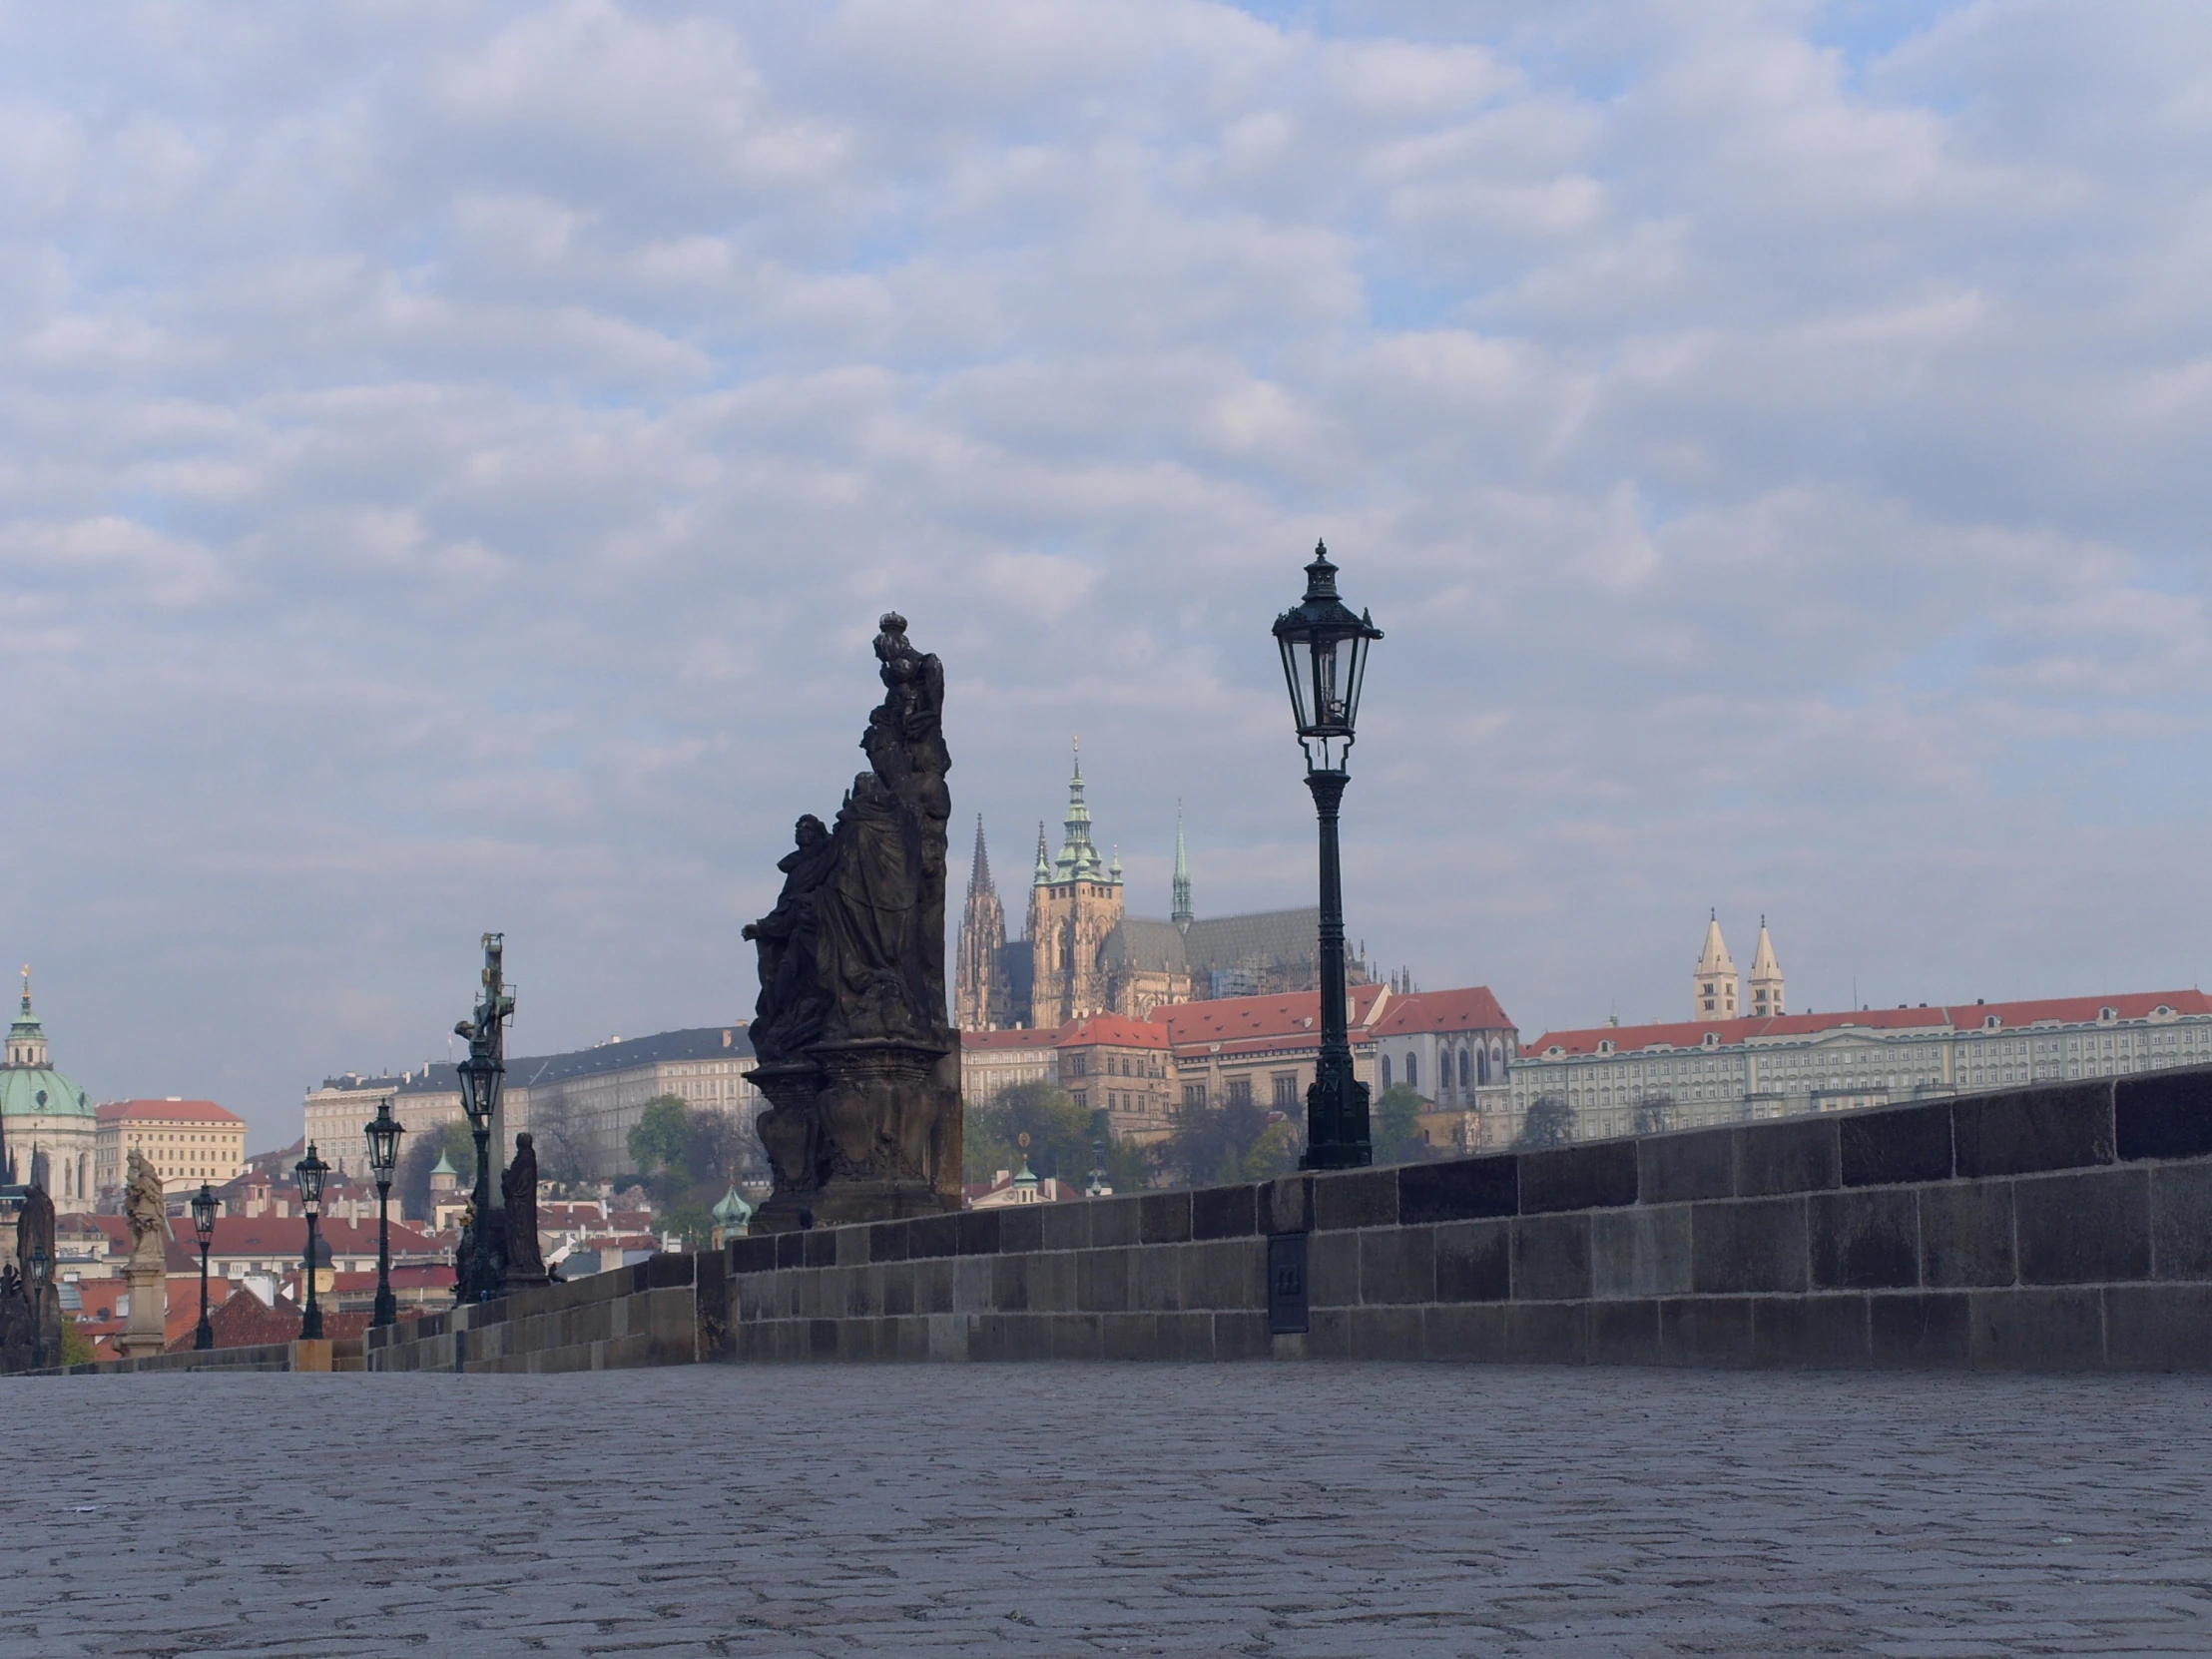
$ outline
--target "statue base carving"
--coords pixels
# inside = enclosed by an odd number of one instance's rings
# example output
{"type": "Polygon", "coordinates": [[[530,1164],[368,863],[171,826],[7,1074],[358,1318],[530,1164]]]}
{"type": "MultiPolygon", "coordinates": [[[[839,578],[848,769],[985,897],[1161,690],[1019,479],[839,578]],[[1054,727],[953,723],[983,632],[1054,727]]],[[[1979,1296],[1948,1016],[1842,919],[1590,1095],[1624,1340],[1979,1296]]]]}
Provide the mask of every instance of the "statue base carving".
{"type": "Polygon", "coordinates": [[[166,1329],[168,1276],[165,1263],[147,1263],[134,1258],[127,1270],[131,1306],[126,1331],[114,1341],[118,1352],[126,1359],[163,1353],[167,1345],[166,1329]]]}
{"type": "Polygon", "coordinates": [[[771,1102],[757,1122],[775,1174],[775,1190],[752,1220],[753,1232],[764,1233],[937,1214],[960,1209],[961,1126],[958,1050],[881,1038],[815,1046],[807,1059],[760,1067],[749,1075],[771,1102]]]}

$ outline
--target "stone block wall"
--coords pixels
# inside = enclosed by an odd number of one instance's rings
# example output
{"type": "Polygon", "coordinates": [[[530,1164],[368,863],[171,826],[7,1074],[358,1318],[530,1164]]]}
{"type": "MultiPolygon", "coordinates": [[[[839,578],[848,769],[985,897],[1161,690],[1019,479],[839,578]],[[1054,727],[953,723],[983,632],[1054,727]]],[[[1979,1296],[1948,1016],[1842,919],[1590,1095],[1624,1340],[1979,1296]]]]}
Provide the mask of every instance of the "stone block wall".
{"type": "Polygon", "coordinates": [[[1270,1183],[992,1210],[739,1240],[725,1252],[671,1257],[369,1334],[368,1370],[555,1371],[734,1361],[1368,1358],[1590,1364],[2153,1370],[2212,1370],[2212,1068],[1435,1163],[1288,1178],[1270,1183]]]}
{"type": "Polygon", "coordinates": [[[367,1332],[366,1367],[369,1371],[560,1372],[687,1364],[723,1357],[726,1348],[727,1258],[719,1253],[659,1255],[630,1267],[450,1311],[397,1327],[367,1332]]]}
{"type": "Polygon", "coordinates": [[[1290,1178],[1276,1183],[999,1210],[742,1241],[730,1248],[730,1354],[739,1360],[1325,1357],[1621,1364],[2168,1369],[2212,1369],[2212,1073],[2198,1069],[1422,1165],[1290,1178]],[[1305,1292],[1301,1314],[1270,1310],[1271,1257],[1305,1292]]]}

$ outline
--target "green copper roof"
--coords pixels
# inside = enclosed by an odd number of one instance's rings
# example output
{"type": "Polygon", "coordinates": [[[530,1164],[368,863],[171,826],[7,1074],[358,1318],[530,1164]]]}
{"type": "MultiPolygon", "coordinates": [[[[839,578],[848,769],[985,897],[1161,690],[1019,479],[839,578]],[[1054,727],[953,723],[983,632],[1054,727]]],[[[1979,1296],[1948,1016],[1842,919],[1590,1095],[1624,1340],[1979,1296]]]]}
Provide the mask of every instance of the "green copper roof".
{"type": "Polygon", "coordinates": [[[91,1118],[95,1108],[79,1085],[49,1066],[0,1067],[0,1112],[9,1117],[74,1115],[91,1118]]]}
{"type": "Polygon", "coordinates": [[[431,1176],[446,1175],[458,1179],[458,1171],[452,1166],[446,1153],[442,1149],[439,1158],[430,1171],[431,1176]]]}
{"type": "Polygon", "coordinates": [[[1081,772],[1078,746],[1069,789],[1068,817],[1064,820],[1065,840],[1051,872],[1051,883],[1059,884],[1083,880],[1099,881],[1118,880],[1118,874],[1109,876],[1090,836],[1090,817],[1085,800],[1085,787],[1081,772]]]}
{"type": "Polygon", "coordinates": [[[24,967],[20,1009],[8,1032],[8,1054],[13,1057],[24,1052],[23,1045],[30,1045],[26,1063],[0,1065],[0,1114],[13,1117],[38,1116],[94,1116],[94,1107],[83,1089],[46,1063],[46,1035],[32,1008],[28,966],[24,967]]]}
{"type": "Polygon", "coordinates": [[[715,1220],[724,1226],[741,1225],[751,1219],[753,1208],[733,1184],[722,1200],[713,1207],[712,1214],[715,1220]]]}

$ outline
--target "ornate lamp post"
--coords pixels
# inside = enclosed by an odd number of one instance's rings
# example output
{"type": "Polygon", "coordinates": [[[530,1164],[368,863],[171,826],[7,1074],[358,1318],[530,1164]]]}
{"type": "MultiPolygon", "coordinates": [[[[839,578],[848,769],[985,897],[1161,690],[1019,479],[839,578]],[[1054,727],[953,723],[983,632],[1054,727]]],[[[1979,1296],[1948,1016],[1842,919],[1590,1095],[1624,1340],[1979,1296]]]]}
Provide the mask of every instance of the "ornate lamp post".
{"type": "Polygon", "coordinates": [[[1272,628],[1282,656],[1298,734],[1319,819],[1321,910],[1319,932],[1322,1032],[1316,1080],[1308,1092],[1308,1144],[1302,1168],[1335,1169],[1367,1166],[1372,1161],[1368,1086],[1356,1079],[1347,1031],[1344,928],[1338,825],[1369,645],[1383,636],[1365,612],[1356,615],[1337,595],[1336,568],[1318,542],[1303,602],[1279,617],[1272,628]]]}
{"type": "Polygon", "coordinates": [[[489,1301],[500,1293],[508,1259],[500,1224],[494,1224],[496,1180],[486,1144],[500,1124],[499,1101],[503,1072],[503,1031],[516,1003],[502,981],[503,934],[487,932],[481,938],[484,957],[478,1000],[472,1018],[456,1023],[455,1032],[470,1043],[469,1057],[458,1064],[460,1094],[476,1145],[477,1167],[473,1196],[472,1248],[467,1266],[468,1283],[456,1285],[458,1301],[489,1301]]]}
{"type": "Polygon", "coordinates": [[[471,1247],[467,1283],[459,1300],[488,1300],[495,1294],[500,1274],[491,1236],[491,1180],[488,1141],[503,1069],[498,1060],[486,1054],[473,1054],[458,1065],[460,1093],[476,1147],[476,1173],[472,1196],[471,1247]]]}
{"type": "Polygon", "coordinates": [[[42,1239],[34,1242],[25,1263],[27,1279],[28,1302],[33,1314],[32,1325],[32,1369],[43,1369],[49,1362],[44,1343],[46,1302],[45,1295],[53,1267],[42,1239]]]}
{"type": "Polygon", "coordinates": [[[378,1282],[371,1327],[386,1327],[396,1324],[396,1307],[389,1283],[390,1263],[388,1228],[388,1198],[398,1157],[399,1140],[406,1130],[391,1114],[391,1096],[380,1098],[377,1116],[364,1127],[367,1157],[379,1196],[378,1263],[378,1282]]]}
{"type": "Polygon", "coordinates": [[[209,1307],[209,1262],[214,1228],[220,1206],[210,1184],[204,1181],[203,1186],[189,1203],[200,1252],[200,1311],[194,1345],[196,1351],[212,1350],[215,1346],[209,1307]]]}
{"type": "Polygon", "coordinates": [[[301,1340],[320,1340],[323,1335],[322,1314],[317,1298],[315,1280],[319,1213],[323,1186],[330,1166],[317,1157],[314,1144],[309,1142],[305,1156],[294,1167],[307,1229],[304,1265],[305,1291],[301,1330],[301,1340]]]}

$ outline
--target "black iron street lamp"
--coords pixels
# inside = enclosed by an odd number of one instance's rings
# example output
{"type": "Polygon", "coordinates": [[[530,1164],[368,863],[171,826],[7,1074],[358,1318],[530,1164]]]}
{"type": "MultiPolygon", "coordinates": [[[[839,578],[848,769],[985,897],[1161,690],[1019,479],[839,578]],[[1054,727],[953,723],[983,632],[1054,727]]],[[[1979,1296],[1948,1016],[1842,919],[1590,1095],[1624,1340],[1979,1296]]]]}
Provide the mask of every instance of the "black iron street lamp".
{"type": "Polygon", "coordinates": [[[204,1181],[203,1186],[189,1203],[200,1252],[200,1311],[194,1345],[196,1351],[212,1350],[215,1346],[209,1307],[209,1261],[215,1224],[220,1206],[210,1184],[204,1181]]]}
{"type": "Polygon", "coordinates": [[[307,1232],[304,1265],[305,1291],[301,1330],[301,1340],[320,1340],[323,1335],[322,1314],[317,1298],[315,1281],[319,1215],[323,1186],[330,1167],[317,1157],[314,1144],[309,1141],[304,1159],[295,1164],[293,1172],[298,1183],[307,1232]]]}
{"type": "Polygon", "coordinates": [[[1347,1031],[1344,922],[1338,826],[1369,645],[1383,636],[1365,612],[1356,615],[1336,594],[1336,568],[1318,542],[1303,601],[1274,623],[1319,822],[1321,906],[1319,939],[1322,1034],[1316,1078],[1308,1093],[1308,1142],[1301,1168],[1335,1169],[1367,1166],[1372,1161],[1368,1086],[1356,1079],[1347,1031]]]}
{"type": "Polygon", "coordinates": [[[398,1145],[405,1128],[391,1114],[391,1096],[381,1097],[376,1117],[363,1127],[368,1161],[379,1195],[378,1281],[371,1327],[387,1327],[396,1324],[396,1306],[390,1286],[390,1258],[388,1228],[388,1198],[398,1157],[398,1145]]]}
{"type": "Polygon", "coordinates": [[[488,1142],[504,1067],[491,1054],[478,1052],[458,1064],[460,1093],[476,1147],[476,1173],[472,1201],[472,1247],[469,1264],[469,1284],[462,1288],[461,1300],[489,1301],[495,1294],[501,1272],[491,1237],[491,1176],[488,1142]]]}
{"type": "Polygon", "coordinates": [[[33,1313],[32,1326],[32,1369],[43,1369],[49,1362],[44,1343],[45,1328],[46,1290],[51,1275],[52,1265],[43,1240],[35,1241],[26,1260],[28,1300],[33,1313]]]}

